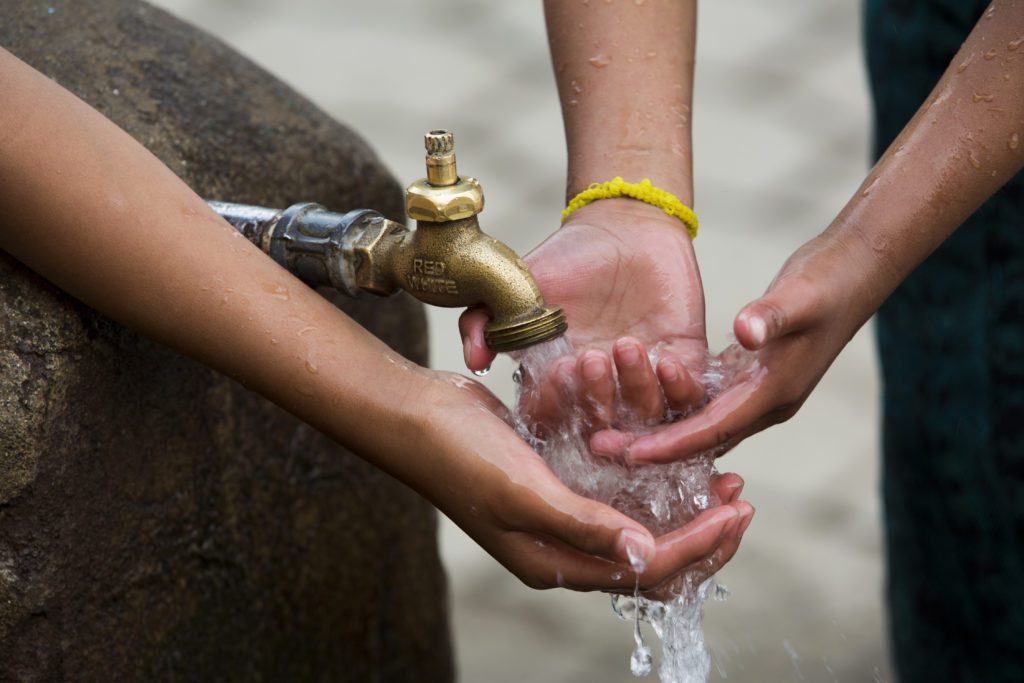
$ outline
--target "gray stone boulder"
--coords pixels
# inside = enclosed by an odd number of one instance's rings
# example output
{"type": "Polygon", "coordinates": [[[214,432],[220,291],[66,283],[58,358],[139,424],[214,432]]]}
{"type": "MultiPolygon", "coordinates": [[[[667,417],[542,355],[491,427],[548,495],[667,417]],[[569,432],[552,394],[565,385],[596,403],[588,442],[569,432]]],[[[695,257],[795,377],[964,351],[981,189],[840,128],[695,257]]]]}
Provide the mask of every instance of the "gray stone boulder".
{"type": "MultiPolygon", "coordinates": [[[[453,678],[444,577],[436,551],[436,513],[421,497],[232,380],[162,347],[97,314],[0,252],[0,680],[242,680],[445,681],[453,678]]],[[[0,15],[0,44],[89,103],[134,136],[204,197],[278,206],[313,199],[335,209],[369,207],[402,221],[401,189],[364,142],[279,81],[206,34],[136,0],[53,1],[7,0],[0,15]]],[[[408,358],[423,364],[427,357],[424,311],[408,297],[360,302],[331,297],[339,307],[408,358]]]]}

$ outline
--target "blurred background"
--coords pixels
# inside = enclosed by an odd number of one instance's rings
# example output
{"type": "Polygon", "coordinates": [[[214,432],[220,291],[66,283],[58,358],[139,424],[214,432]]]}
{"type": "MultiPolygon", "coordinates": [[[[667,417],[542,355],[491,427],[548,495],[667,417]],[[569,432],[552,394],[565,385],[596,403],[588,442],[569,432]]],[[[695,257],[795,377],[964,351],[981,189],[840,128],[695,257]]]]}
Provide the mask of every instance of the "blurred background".
{"type": "MultiPolygon", "coordinates": [[[[565,146],[539,1],[381,0],[372,3],[330,0],[154,0],[156,4],[220,37],[363,135],[403,184],[423,175],[422,133],[442,126],[456,133],[460,171],[481,179],[488,203],[480,221],[485,229],[523,254],[556,228],[564,200],[565,146]]],[[[868,169],[868,100],[860,40],[859,3],[854,0],[733,0],[700,4],[694,120],[696,208],[703,228],[696,244],[707,295],[709,339],[714,350],[727,344],[733,314],[763,291],[788,254],[826,226],[857,187],[868,169]]],[[[706,606],[706,638],[714,659],[712,681],[889,681],[878,492],[879,388],[871,325],[853,339],[796,418],[740,445],[719,464],[746,477],[745,497],[759,509],[738,556],[719,576],[732,592],[730,600],[706,606]]],[[[614,618],[606,595],[528,590],[443,517],[441,549],[449,574],[456,653],[461,681],[495,683],[530,681],[558,683],[630,681],[631,626],[614,618]]],[[[430,308],[432,366],[465,373],[456,325],[458,312],[430,308]]],[[[483,381],[506,402],[513,400],[512,364],[501,358],[483,381]]]]}

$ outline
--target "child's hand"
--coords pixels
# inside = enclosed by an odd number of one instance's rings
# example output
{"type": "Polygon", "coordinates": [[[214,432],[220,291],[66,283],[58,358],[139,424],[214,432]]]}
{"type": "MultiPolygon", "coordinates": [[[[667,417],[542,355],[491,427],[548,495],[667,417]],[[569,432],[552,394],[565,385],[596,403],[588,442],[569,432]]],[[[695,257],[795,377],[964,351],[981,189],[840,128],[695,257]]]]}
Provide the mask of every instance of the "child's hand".
{"type": "Polygon", "coordinates": [[[559,481],[540,458],[499,418],[506,410],[484,387],[461,376],[436,373],[428,391],[416,393],[416,400],[432,407],[424,422],[416,455],[410,455],[410,470],[397,474],[426,495],[485,549],[526,584],[535,588],[566,587],[579,590],[626,590],[634,587],[635,575],[629,565],[629,552],[646,560],[639,582],[644,589],[656,588],[692,565],[717,568],[733,556],[754,508],[737,499],[743,482],[734,473],[715,477],[712,488],[724,504],[708,510],[682,528],[656,539],[640,524],[605,505],[574,494],[559,481]]]}
{"type": "Polygon", "coordinates": [[[800,249],[789,259],[764,296],[743,308],[735,319],[734,332],[739,343],[754,354],[747,355],[733,384],[694,416],[635,439],[618,433],[615,450],[635,463],[674,461],[710,449],[728,450],[750,435],[790,418],[796,413],[841,350],[870,315],[887,293],[871,274],[878,266],[859,246],[847,244],[827,232],[800,249]]]}
{"type": "MultiPolygon", "coordinates": [[[[524,378],[534,385],[521,409],[537,429],[560,429],[565,423],[567,406],[584,406],[589,433],[598,432],[610,426],[656,424],[664,420],[668,410],[681,412],[703,401],[703,388],[695,378],[702,371],[707,348],[705,330],[703,293],[692,243],[682,223],[657,208],[632,199],[612,199],[596,202],[575,212],[564,226],[525,258],[546,300],[564,307],[569,326],[567,334],[577,355],[554,363],[544,377],[524,378]],[[658,367],[651,367],[646,351],[658,343],[658,367]]],[[[467,366],[475,371],[489,366],[495,355],[484,344],[483,328],[487,320],[486,310],[470,309],[460,320],[467,366]]]]}

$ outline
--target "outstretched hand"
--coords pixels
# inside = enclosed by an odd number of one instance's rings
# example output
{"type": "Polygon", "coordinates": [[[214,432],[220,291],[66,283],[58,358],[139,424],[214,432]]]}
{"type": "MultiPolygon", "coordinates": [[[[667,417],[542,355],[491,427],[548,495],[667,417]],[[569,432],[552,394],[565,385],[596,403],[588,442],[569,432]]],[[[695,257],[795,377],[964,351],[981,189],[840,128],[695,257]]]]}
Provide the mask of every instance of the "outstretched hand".
{"type": "MultiPolygon", "coordinates": [[[[655,207],[630,199],[607,199],[578,209],[558,231],[525,258],[546,300],[563,306],[569,325],[567,335],[577,355],[554,362],[545,377],[526,378],[535,390],[524,392],[527,401],[519,409],[538,430],[562,428],[570,406],[584,406],[587,432],[596,436],[591,446],[598,452],[622,441],[613,430],[661,423],[669,411],[684,412],[704,400],[703,388],[699,381],[707,351],[702,287],[692,244],[683,224],[655,207]],[[658,362],[652,366],[647,352],[657,346],[658,362]]],[[[485,344],[483,332],[488,313],[480,308],[467,310],[460,321],[467,366],[475,371],[489,366],[495,355],[485,344]]]]}
{"type": "Polygon", "coordinates": [[[417,392],[416,401],[425,400],[433,408],[421,432],[424,455],[403,465],[403,478],[427,496],[495,558],[528,585],[535,588],[565,587],[580,590],[632,590],[638,574],[641,589],[653,590],[692,566],[705,572],[718,568],[733,556],[754,509],[738,498],[743,482],[736,474],[715,475],[711,488],[722,504],[708,509],[681,528],[654,539],[645,527],[610,507],[573,493],[555,477],[539,455],[530,449],[501,418],[506,408],[481,385],[461,376],[431,372],[427,392],[417,392]]]}
{"type": "Polygon", "coordinates": [[[852,247],[826,232],[800,248],[784,265],[764,296],[745,306],[736,317],[733,328],[737,340],[747,352],[733,349],[735,378],[729,387],[695,415],[632,441],[620,441],[618,454],[635,463],[667,462],[712,449],[724,452],[752,434],[793,417],[841,350],[872,313],[881,297],[867,274],[873,269],[856,245],[852,247]]]}

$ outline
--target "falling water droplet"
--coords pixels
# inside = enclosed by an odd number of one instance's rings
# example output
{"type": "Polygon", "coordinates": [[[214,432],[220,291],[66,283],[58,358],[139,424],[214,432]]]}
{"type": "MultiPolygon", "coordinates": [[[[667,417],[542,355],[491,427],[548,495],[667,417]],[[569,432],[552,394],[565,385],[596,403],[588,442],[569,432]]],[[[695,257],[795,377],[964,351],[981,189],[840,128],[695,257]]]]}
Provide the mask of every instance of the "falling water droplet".
{"type": "Polygon", "coordinates": [[[957,66],[957,73],[962,73],[971,63],[974,59],[977,53],[972,52],[966,59],[957,66]]]}
{"type": "Polygon", "coordinates": [[[969,163],[976,169],[981,169],[981,163],[977,157],[972,153],[968,157],[969,163]]]}
{"type": "Polygon", "coordinates": [[[985,11],[984,18],[990,20],[994,13],[996,8],[994,4],[993,4],[985,11]]]}
{"type": "Polygon", "coordinates": [[[490,367],[487,367],[482,369],[473,371],[473,374],[479,377],[482,377],[487,375],[490,371],[490,367]]]}
{"type": "Polygon", "coordinates": [[[643,677],[650,674],[652,665],[652,658],[650,649],[646,644],[640,628],[639,587],[639,576],[637,576],[634,594],[634,601],[637,607],[634,613],[634,634],[635,648],[631,656],[630,663],[630,670],[634,677],[643,677]]]}
{"type": "Polygon", "coordinates": [[[597,68],[602,68],[608,65],[611,61],[611,57],[604,53],[598,53],[588,59],[589,63],[593,66],[597,68]]]}
{"type": "Polygon", "coordinates": [[[997,51],[994,49],[990,49],[989,51],[985,52],[983,56],[985,60],[992,60],[997,55],[997,51]]]}
{"type": "Polygon", "coordinates": [[[1008,145],[1009,149],[1014,150],[1018,148],[1020,143],[1020,139],[1018,133],[1013,133],[1008,141],[1008,145]]]}
{"type": "Polygon", "coordinates": [[[1007,51],[1016,51],[1024,41],[1024,36],[1016,40],[1009,42],[1007,46],[1007,51]]]}
{"type": "Polygon", "coordinates": [[[309,360],[307,359],[305,362],[305,367],[308,372],[312,374],[318,374],[318,367],[309,360]]]}
{"type": "Polygon", "coordinates": [[[867,185],[861,193],[861,197],[867,197],[871,192],[878,181],[878,178],[875,178],[867,185]]]}

